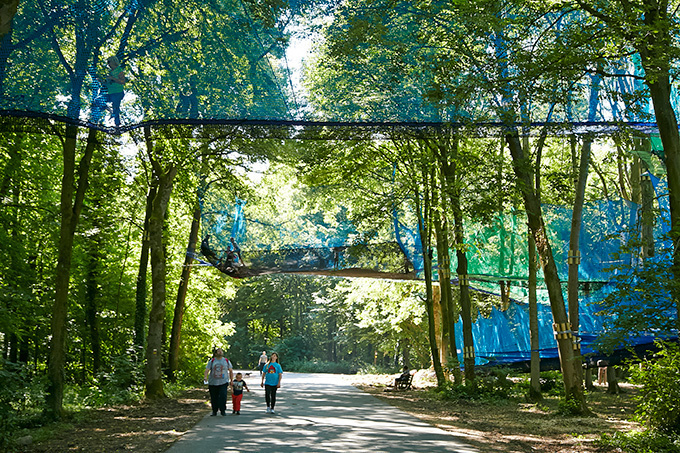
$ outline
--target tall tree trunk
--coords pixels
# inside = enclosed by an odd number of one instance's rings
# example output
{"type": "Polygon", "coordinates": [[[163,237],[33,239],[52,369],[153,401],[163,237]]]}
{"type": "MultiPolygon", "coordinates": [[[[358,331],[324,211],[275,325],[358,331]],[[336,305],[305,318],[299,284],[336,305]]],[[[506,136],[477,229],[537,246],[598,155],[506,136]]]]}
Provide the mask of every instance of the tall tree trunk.
{"type": "Polygon", "coordinates": [[[530,382],[529,397],[531,401],[538,401],[542,400],[542,396],[540,380],[540,352],[539,329],[538,311],[537,294],[537,264],[536,247],[533,235],[528,230],[528,293],[529,315],[530,345],[531,350],[530,369],[530,382]]]}
{"type": "MultiPolygon", "coordinates": [[[[452,315],[449,311],[452,294],[445,291],[445,286],[442,282],[451,275],[445,267],[449,265],[448,260],[448,251],[444,249],[445,237],[445,228],[442,224],[444,221],[441,214],[438,210],[434,210],[433,215],[433,223],[437,252],[439,291],[439,301],[441,313],[441,327],[442,349],[446,350],[447,354],[441,357],[448,366],[449,356],[454,349],[450,348],[452,315]]],[[[437,295],[433,294],[436,304],[437,295]]]]}
{"type": "MultiPolygon", "coordinates": [[[[631,187],[631,201],[639,205],[641,202],[641,171],[642,173],[641,159],[636,155],[632,155],[632,162],[630,166],[630,170],[629,175],[631,187]]],[[[635,140],[632,142],[635,143],[635,140]]]]}
{"type": "Polygon", "coordinates": [[[447,362],[448,352],[448,344],[443,334],[443,327],[445,317],[442,311],[441,296],[441,288],[438,286],[433,286],[433,314],[435,321],[435,335],[437,342],[440,362],[443,364],[447,362]]]}
{"type": "Polygon", "coordinates": [[[466,383],[472,383],[475,379],[475,353],[474,342],[472,332],[472,317],[471,302],[468,275],[468,263],[466,254],[463,247],[465,241],[464,236],[462,222],[462,211],[460,208],[460,199],[459,195],[453,195],[453,206],[455,223],[454,228],[456,244],[457,266],[457,272],[459,276],[459,286],[461,306],[461,316],[463,328],[464,356],[464,361],[465,377],[466,383]]]}
{"type": "MultiPolygon", "coordinates": [[[[671,225],[670,235],[673,243],[673,258],[672,271],[675,281],[680,281],[680,138],[677,119],[670,100],[671,89],[667,72],[664,77],[660,77],[654,82],[648,82],[654,106],[655,114],[664,151],[669,193],[669,201],[671,225]]],[[[672,287],[672,294],[676,307],[676,325],[680,330],[680,289],[676,285],[672,287]]]]}
{"type": "MultiPolygon", "coordinates": [[[[649,88],[654,108],[655,116],[664,151],[669,193],[669,201],[671,224],[671,229],[670,233],[673,244],[673,258],[672,271],[675,281],[680,281],[680,134],[678,130],[678,121],[671,101],[670,62],[670,57],[667,50],[672,42],[671,32],[674,28],[666,8],[668,3],[649,0],[644,0],[645,13],[643,19],[645,26],[653,27],[659,33],[646,33],[643,39],[637,41],[637,49],[641,57],[641,62],[645,72],[645,82],[649,88]]],[[[680,289],[676,284],[671,290],[676,306],[676,325],[680,330],[680,289]]]]}
{"type": "Polygon", "coordinates": [[[92,355],[92,371],[94,375],[99,371],[101,364],[101,346],[99,322],[99,316],[97,304],[98,291],[99,261],[100,254],[98,250],[99,242],[96,235],[90,238],[89,251],[89,261],[85,285],[86,285],[85,294],[85,313],[90,336],[90,343],[92,355]]]}
{"type": "Polygon", "coordinates": [[[186,302],[186,298],[195,250],[198,237],[201,215],[201,211],[200,204],[197,199],[196,205],[194,210],[186,256],[179,284],[178,292],[175,306],[171,331],[169,354],[169,374],[171,381],[175,381],[175,372],[178,371],[181,336],[181,328],[186,302]]]}
{"type": "Polygon", "coordinates": [[[143,347],[145,339],[145,330],[147,311],[147,275],[149,255],[149,226],[153,205],[153,201],[157,193],[158,182],[154,180],[150,185],[149,191],[146,198],[146,203],[145,218],[142,235],[141,249],[138,273],[136,284],[135,302],[134,339],[135,346],[143,347]]]}
{"type": "Polygon", "coordinates": [[[579,386],[583,384],[583,378],[582,360],[580,350],[579,333],[579,296],[578,292],[579,286],[580,242],[580,232],[582,221],[582,217],[591,151],[592,137],[588,136],[584,138],[581,150],[581,155],[572,214],[568,263],[568,296],[569,318],[572,332],[575,337],[574,346],[574,360],[573,364],[575,376],[579,386]]]}
{"type": "Polygon", "coordinates": [[[76,168],[76,150],[78,126],[68,125],[65,132],[65,137],[62,142],[63,158],[63,174],[61,188],[60,211],[61,220],[55,283],[55,298],[52,312],[50,350],[48,361],[48,377],[47,410],[52,417],[60,418],[63,414],[64,368],[65,364],[69,285],[74,236],[79,219],[88,182],[88,173],[96,141],[96,132],[93,128],[89,130],[86,147],[77,169],[76,168]],[[76,171],[79,178],[76,183],[76,171]]]}
{"type": "Polygon", "coordinates": [[[16,13],[19,4],[19,0],[0,0],[0,40],[7,34],[11,31],[12,27],[12,21],[16,13]]]}
{"type": "Polygon", "coordinates": [[[418,221],[418,227],[422,248],[424,272],[426,288],[426,296],[425,301],[428,318],[428,335],[430,344],[432,359],[438,386],[442,386],[446,382],[439,356],[439,352],[437,344],[435,323],[433,294],[432,283],[432,273],[430,231],[427,221],[424,217],[423,212],[430,212],[429,199],[426,193],[422,204],[420,198],[420,191],[416,188],[415,195],[416,212],[418,221]]]}
{"type": "MultiPolygon", "coordinates": [[[[21,168],[23,161],[23,155],[20,135],[17,134],[15,140],[11,140],[7,147],[8,160],[5,165],[2,179],[0,183],[0,200],[12,199],[13,206],[19,206],[21,202],[20,177],[17,176],[17,171],[21,168]]],[[[24,276],[22,262],[26,259],[23,253],[10,253],[6,255],[9,260],[7,264],[7,271],[0,276],[9,291],[18,293],[32,286],[24,276]]],[[[5,340],[7,348],[5,352],[5,358],[9,357],[10,362],[20,361],[21,338],[27,333],[22,332],[25,328],[25,323],[5,322],[5,340]]],[[[20,222],[18,210],[14,209],[7,225],[8,233],[12,244],[23,244],[22,233],[23,227],[20,222]]],[[[19,314],[23,311],[21,307],[21,298],[9,298],[3,311],[7,313],[19,314]]]]}
{"type": "Polygon", "coordinates": [[[145,129],[147,148],[153,170],[154,176],[158,183],[158,190],[152,204],[152,211],[149,224],[149,235],[152,281],[152,303],[149,315],[149,326],[146,353],[145,379],[146,389],[145,394],[147,399],[156,399],[164,397],[161,366],[162,362],[163,329],[165,316],[166,280],[166,261],[163,236],[163,227],[165,215],[173,187],[174,179],[177,173],[177,167],[170,165],[167,169],[163,169],[157,158],[150,136],[150,129],[148,125],[145,129]]]}
{"type": "MultiPolygon", "coordinates": [[[[641,189],[640,213],[641,221],[641,239],[642,241],[641,254],[643,261],[655,255],[654,228],[654,223],[655,217],[653,207],[655,196],[654,190],[649,173],[649,169],[643,160],[642,167],[643,172],[640,183],[641,189]]],[[[638,140],[640,148],[643,152],[651,153],[651,141],[647,136],[638,140]]]]}
{"type": "Polygon", "coordinates": [[[618,186],[621,198],[628,201],[633,201],[631,196],[628,191],[629,181],[627,177],[627,173],[626,168],[627,164],[626,159],[627,156],[621,146],[620,141],[615,138],[617,153],[618,186]]]}
{"type": "Polygon", "coordinates": [[[529,228],[534,237],[539,257],[540,257],[545,281],[549,296],[554,323],[553,327],[556,333],[558,350],[564,383],[566,401],[574,400],[578,405],[578,411],[584,413],[589,412],[586,406],[582,388],[575,375],[573,365],[574,357],[572,340],[559,277],[542,215],[540,200],[533,189],[532,172],[531,162],[525,157],[520,141],[519,136],[516,132],[505,135],[512,157],[513,167],[517,178],[517,182],[522,193],[528,220],[529,228]]]}
{"type": "Polygon", "coordinates": [[[453,374],[455,382],[459,382],[461,377],[460,366],[457,355],[457,348],[455,334],[455,323],[453,297],[450,276],[450,260],[448,238],[448,225],[445,216],[438,210],[443,208],[443,197],[437,199],[440,205],[433,213],[433,221],[435,233],[437,251],[439,286],[440,284],[440,303],[442,315],[442,348],[448,352],[444,358],[446,366],[453,374]]]}
{"type": "MultiPolygon", "coordinates": [[[[578,385],[582,387],[583,377],[582,359],[580,345],[579,287],[580,243],[580,233],[582,222],[582,218],[589,167],[593,137],[588,135],[583,138],[577,176],[575,180],[575,196],[571,224],[568,263],[568,283],[567,288],[568,296],[569,318],[574,341],[574,371],[578,385]]],[[[589,103],[588,120],[593,123],[597,118],[601,80],[600,76],[594,75],[591,81],[589,103]]]]}
{"type": "MultiPolygon", "coordinates": [[[[440,206],[442,222],[441,227],[443,232],[441,240],[442,244],[440,250],[438,238],[438,256],[442,256],[442,261],[445,261],[445,278],[439,280],[446,280],[442,287],[442,292],[446,291],[448,295],[448,307],[450,331],[450,353],[455,384],[459,384],[463,383],[457,351],[458,351],[455,330],[455,325],[457,320],[450,275],[451,264],[449,239],[448,235],[449,225],[446,215],[447,209],[446,205],[448,201],[451,205],[451,183],[453,182],[451,174],[453,169],[449,159],[449,152],[451,147],[457,146],[457,137],[444,137],[437,141],[433,149],[439,163],[439,183],[442,194],[440,202],[440,206]]],[[[464,293],[461,287],[460,293],[461,301],[464,293]]],[[[466,376],[469,370],[466,363],[466,376]]],[[[440,262],[440,269],[443,267],[440,262]]],[[[465,320],[462,325],[465,326],[465,320]]]]}
{"type": "Polygon", "coordinates": [[[463,332],[465,377],[466,383],[472,383],[475,379],[475,354],[474,341],[472,333],[472,314],[468,275],[468,262],[465,250],[465,238],[463,222],[463,214],[461,204],[461,185],[459,180],[458,163],[458,140],[454,136],[449,148],[451,160],[446,159],[445,182],[454,218],[454,236],[456,245],[457,271],[459,278],[459,286],[463,332]]]}

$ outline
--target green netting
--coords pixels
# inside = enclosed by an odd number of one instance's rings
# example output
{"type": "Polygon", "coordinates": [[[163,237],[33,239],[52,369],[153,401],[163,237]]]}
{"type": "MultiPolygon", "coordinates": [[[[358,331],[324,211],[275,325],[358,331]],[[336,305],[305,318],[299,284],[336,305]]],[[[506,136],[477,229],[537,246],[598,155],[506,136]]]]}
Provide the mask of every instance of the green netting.
{"type": "MultiPolygon", "coordinates": [[[[328,212],[305,213],[298,218],[293,214],[281,221],[274,212],[252,208],[242,201],[226,206],[220,194],[208,192],[203,195],[203,230],[210,235],[211,246],[217,255],[209,260],[229,276],[240,277],[270,273],[296,273],[387,278],[423,278],[423,252],[415,226],[403,222],[410,218],[406,212],[394,210],[393,230],[361,231],[349,221],[346,210],[342,206],[328,212]],[[239,244],[242,259],[230,261],[231,271],[222,270],[232,237],[239,244]],[[246,265],[242,269],[231,263],[235,261],[246,265]]],[[[525,362],[530,357],[528,312],[528,260],[526,214],[520,211],[499,215],[491,225],[469,223],[465,224],[470,286],[476,291],[500,296],[503,291],[511,302],[505,311],[494,309],[489,317],[478,316],[473,329],[478,364],[525,362]]],[[[579,336],[584,354],[598,354],[591,345],[604,328],[605,319],[598,315],[600,301],[612,290],[610,282],[613,275],[636,266],[639,257],[633,253],[620,253],[630,241],[640,235],[640,210],[636,204],[620,200],[589,203],[584,207],[580,243],[580,323],[579,336]]],[[[544,205],[543,210],[549,237],[561,280],[566,283],[568,276],[569,239],[572,216],[571,209],[561,206],[544,205]]],[[[543,358],[557,358],[552,329],[552,317],[548,295],[539,269],[538,285],[540,353],[543,358]]],[[[663,181],[652,177],[658,196],[654,237],[659,248],[668,248],[669,215],[667,189],[663,181]]],[[[630,341],[634,345],[652,343],[654,335],[640,334],[630,341]]],[[[449,272],[457,283],[455,253],[453,253],[449,272]]],[[[461,322],[455,327],[459,345],[463,344],[461,322]]],[[[676,317],[672,309],[661,314],[669,318],[676,317]]],[[[658,259],[671,263],[670,255],[660,255],[658,259]]],[[[621,303],[639,303],[642,310],[645,305],[632,299],[621,303]]],[[[437,272],[437,255],[433,253],[434,263],[437,272]]],[[[672,305],[659,300],[659,304],[672,305]]]]}

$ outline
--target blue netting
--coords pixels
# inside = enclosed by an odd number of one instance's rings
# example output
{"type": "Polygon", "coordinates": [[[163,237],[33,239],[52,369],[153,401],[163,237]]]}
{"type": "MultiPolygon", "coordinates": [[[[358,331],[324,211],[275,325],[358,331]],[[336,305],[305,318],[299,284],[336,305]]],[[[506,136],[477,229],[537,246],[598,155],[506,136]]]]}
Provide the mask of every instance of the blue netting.
{"type": "MultiPolygon", "coordinates": [[[[636,266],[635,258],[630,254],[621,254],[619,249],[639,234],[638,206],[626,201],[612,202],[599,201],[587,205],[584,210],[580,247],[582,259],[579,269],[582,295],[579,302],[580,320],[579,333],[583,354],[599,355],[599,350],[591,346],[606,327],[607,320],[597,313],[601,310],[599,304],[612,290],[611,277],[636,266]]],[[[511,251],[505,253],[514,264],[498,265],[499,241],[489,240],[489,235],[483,237],[487,242],[475,241],[486,246],[481,254],[478,248],[472,256],[485,258],[482,262],[471,260],[470,273],[478,272],[477,278],[470,276],[472,287],[500,295],[497,279],[504,279],[497,269],[517,269],[514,274],[506,276],[513,302],[505,312],[494,308],[489,318],[479,318],[473,328],[477,364],[491,363],[498,364],[529,360],[531,351],[529,343],[528,296],[526,265],[527,253],[525,246],[526,229],[516,231],[521,219],[505,220],[498,225],[512,228],[501,234],[495,234],[496,238],[503,236],[506,243],[512,243],[511,251]],[[513,242],[508,236],[520,233],[513,242]]],[[[566,282],[568,271],[567,263],[571,210],[563,207],[543,206],[561,281],[566,282]]],[[[558,352],[553,338],[551,313],[546,289],[538,288],[540,353],[542,358],[558,358],[558,352]]],[[[670,228],[667,187],[664,180],[651,176],[657,194],[658,212],[654,234],[657,249],[670,249],[668,234],[670,228]]],[[[648,303],[632,296],[627,300],[621,300],[621,304],[630,304],[637,307],[643,316],[652,314],[674,320],[678,315],[668,294],[660,293],[654,299],[655,309],[646,311],[648,303]],[[660,314],[658,307],[668,307],[660,314]]],[[[632,332],[628,343],[632,345],[652,345],[655,337],[652,333],[632,332]]],[[[669,253],[661,253],[651,259],[666,263],[669,269],[673,259],[669,253]]],[[[463,344],[461,320],[456,325],[457,344],[463,344]]],[[[566,302],[566,286],[563,290],[566,302]]]]}
{"type": "Polygon", "coordinates": [[[282,220],[277,217],[280,213],[253,209],[249,213],[247,203],[242,200],[225,207],[220,192],[209,193],[201,198],[203,231],[210,236],[207,244],[213,255],[211,262],[221,269],[226,269],[225,261],[230,250],[234,249],[231,237],[239,246],[246,266],[232,266],[232,270],[226,273],[235,277],[243,277],[278,272],[301,272],[346,271],[352,269],[375,275],[390,273],[404,274],[404,279],[413,275],[414,268],[409,259],[397,242],[393,232],[361,232],[349,221],[346,209],[340,207],[332,212],[305,213],[301,206],[299,213],[282,220]]]}
{"type": "MultiPolygon", "coordinates": [[[[287,222],[271,222],[277,216],[271,212],[249,208],[242,199],[224,209],[220,193],[206,193],[202,199],[202,230],[211,236],[211,246],[221,261],[230,248],[230,238],[234,237],[240,246],[245,266],[226,273],[235,277],[285,272],[296,272],[351,276],[348,270],[361,270],[363,276],[384,277],[423,278],[423,258],[416,226],[404,225],[403,220],[412,218],[408,211],[394,209],[391,231],[360,231],[349,221],[346,209],[339,207],[333,211],[289,217],[287,222]]],[[[473,327],[477,363],[507,363],[528,360],[530,356],[529,340],[526,231],[525,214],[518,212],[501,215],[492,226],[469,223],[465,228],[468,233],[470,286],[477,291],[501,296],[499,284],[502,280],[509,290],[511,302],[507,310],[493,309],[488,317],[479,316],[473,327]]],[[[638,205],[625,201],[598,201],[586,205],[583,214],[580,275],[581,289],[579,334],[584,355],[598,353],[590,346],[604,328],[605,319],[598,315],[599,303],[612,289],[611,278],[622,271],[620,266],[636,266],[635,256],[619,252],[640,231],[638,205]]],[[[544,205],[544,213],[561,280],[566,282],[568,271],[567,261],[572,210],[560,206],[544,205]]],[[[557,358],[557,352],[552,330],[552,318],[546,289],[538,285],[540,353],[543,358],[557,358]]],[[[667,189],[664,180],[651,177],[657,193],[658,213],[654,231],[657,248],[668,246],[669,217],[667,189]]],[[[653,341],[653,335],[641,334],[630,340],[634,345],[653,341]]],[[[461,321],[456,324],[457,344],[463,345],[461,321]]],[[[670,263],[670,256],[661,254],[654,258],[670,263]]],[[[454,276],[457,263],[453,253],[451,269],[454,276]]],[[[670,308],[663,316],[676,317],[670,308]]],[[[658,303],[669,296],[660,293],[658,303]]],[[[636,299],[621,303],[641,304],[636,299]]]]}

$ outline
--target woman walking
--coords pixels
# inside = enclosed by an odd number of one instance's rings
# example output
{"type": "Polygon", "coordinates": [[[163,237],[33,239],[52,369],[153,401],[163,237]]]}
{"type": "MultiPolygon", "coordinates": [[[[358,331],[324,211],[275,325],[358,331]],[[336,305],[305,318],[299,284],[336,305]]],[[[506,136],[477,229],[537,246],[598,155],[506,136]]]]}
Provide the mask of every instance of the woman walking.
{"type": "Polygon", "coordinates": [[[226,408],[228,388],[233,379],[233,369],[231,363],[228,359],[224,358],[224,354],[222,348],[216,348],[212,357],[206,365],[204,375],[204,383],[209,385],[209,390],[211,402],[212,416],[215,416],[219,410],[222,416],[226,415],[226,408]]]}
{"type": "Polygon", "coordinates": [[[276,402],[276,397],[277,389],[281,387],[282,369],[279,363],[278,354],[274,352],[271,354],[269,362],[264,365],[261,383],[261,387],[264,387],[265,391],[265,399],[267,407],[266,411],[267,413],[276,414],[274,409],[276,402]]]}

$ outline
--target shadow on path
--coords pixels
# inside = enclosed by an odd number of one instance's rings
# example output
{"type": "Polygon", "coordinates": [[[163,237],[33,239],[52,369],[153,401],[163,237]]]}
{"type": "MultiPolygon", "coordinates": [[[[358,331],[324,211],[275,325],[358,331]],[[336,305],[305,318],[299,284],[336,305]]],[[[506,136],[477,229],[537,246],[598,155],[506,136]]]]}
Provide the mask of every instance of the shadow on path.
{"type": "Polygon", "coordinates": [[[208,408],[203,419],[169,449],[168,453],[266,452],[270,453],[305,452],[342,452],[346,451],[371,452],[447,452],[470,453],[479,451],[459,440],[452,434],[434,427],[355,388],[338,375],[284,373],[282,387],[278,390],[275,416],[265,413],[264,392],[260,387],[260,378],[255,374],[244,379],[252,391],[244,394],[240,415],[232,415],[229,401],[227,416],[210,417],[208,408]]]}

